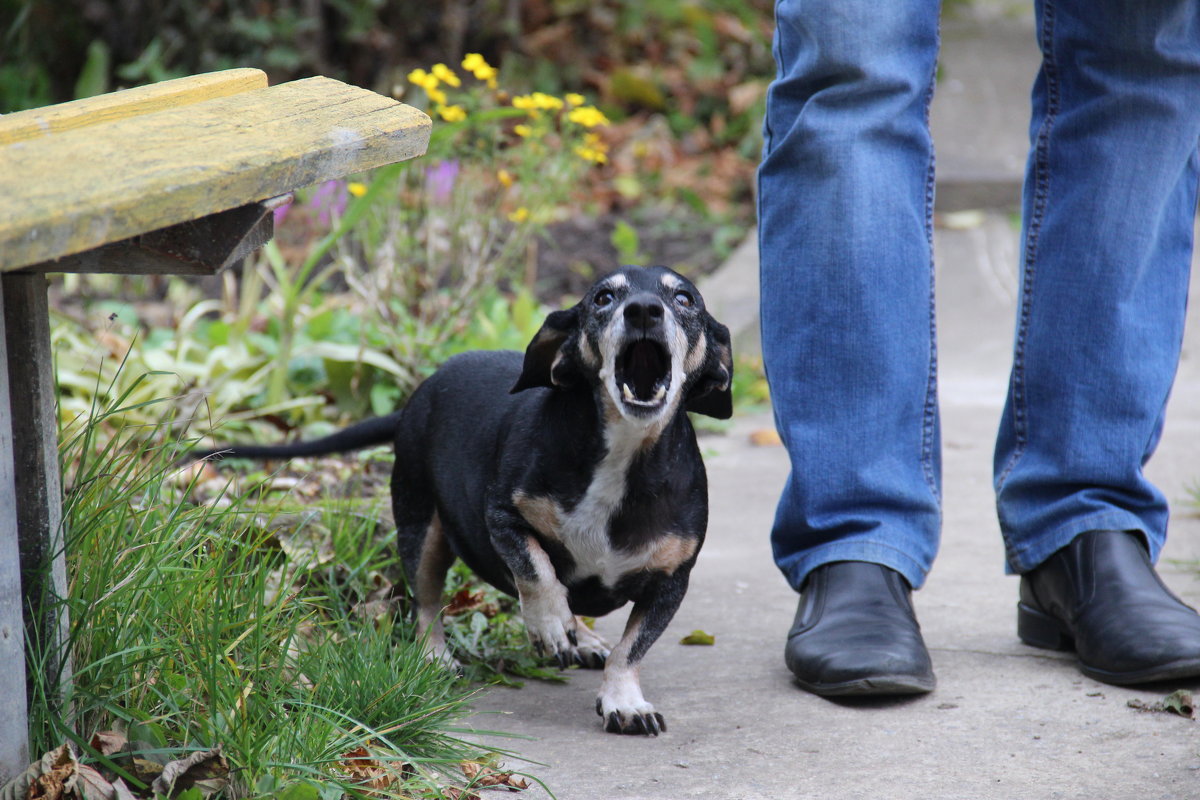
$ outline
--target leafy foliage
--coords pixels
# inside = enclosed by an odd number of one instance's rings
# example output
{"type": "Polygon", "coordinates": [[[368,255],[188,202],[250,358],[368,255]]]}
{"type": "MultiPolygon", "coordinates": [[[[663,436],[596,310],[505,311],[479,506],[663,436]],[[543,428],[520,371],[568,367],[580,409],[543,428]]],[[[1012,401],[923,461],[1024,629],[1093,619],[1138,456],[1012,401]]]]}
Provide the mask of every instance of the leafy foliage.
{"type": "MultiPolygon", "coordinates": [[[[62,455],[67,498],[63,516],[69,571],[69,640],[75,668],[70,696],[60,703],[48,679],[34,684],[32,738],[36,752],[48,751],[65,737],[140,794],[147,789],[135,759],[165,760],[219,747],[234,796],[271,794],[302,779],[343,793],[354,785],[339,755],[366,746],[375,758],[408,764],[407,778],[379,796],[438,786],[442,774],[477,752],[449,732],[467,697],[454,674],[426,658],[410,627],[390,613],[371,613],[393,556],[386,555],[391,532],[377,533],[378,514],[369,508],[339,504],[288,515],[280,502],[267,500],[262,484],[238,493],[228,483],[212,502],[194,503],[198,475],[172,466],[173,448],[165,423],[155,437],[128,428],[108,438],[96,435],[102,422],[127,412],[128,395],[64,431],[62,455]],[[117,728],[130,744],[125,768],[95,743],[94,735],[117,728]]],[[[31,657],[36,664],[45,659],[33,642],[31,657]]]]}

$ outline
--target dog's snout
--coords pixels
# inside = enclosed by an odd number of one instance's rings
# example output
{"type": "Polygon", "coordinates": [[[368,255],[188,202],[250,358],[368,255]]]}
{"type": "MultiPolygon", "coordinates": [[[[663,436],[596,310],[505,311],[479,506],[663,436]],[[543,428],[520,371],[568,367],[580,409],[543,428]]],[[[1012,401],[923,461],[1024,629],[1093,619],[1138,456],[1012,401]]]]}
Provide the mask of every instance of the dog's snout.
{"type": "Polygon", "coordinates": [[[626,322],[634,328],[646,331],[653,330],[661,325],[665,311],[661,301],[654,295],[646,293],[632,298],[625,304],[624,315],[626,322]]]}

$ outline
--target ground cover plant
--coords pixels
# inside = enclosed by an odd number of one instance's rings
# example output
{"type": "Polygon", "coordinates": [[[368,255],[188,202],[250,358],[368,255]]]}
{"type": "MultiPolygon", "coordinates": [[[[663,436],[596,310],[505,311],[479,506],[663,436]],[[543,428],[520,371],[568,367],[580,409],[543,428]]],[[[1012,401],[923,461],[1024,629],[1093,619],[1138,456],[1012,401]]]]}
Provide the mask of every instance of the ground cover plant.
{"type": "Polygon", "coordinates": [[[104,424],[125,411],[127,395],[64,428],[62,455],[65,492],[64,527],[70,586],[63,608],[69,615],[73,676],[67,697],[58,698],[54,680],[37,667],[52,660],[31,641],[33,675],[31,737],[34,752],[49,752],[59,780],[78,774],[95,786],[121,787],[119,796],[177,795],[187,787],[194,798],[218,793],[230,797],[451,797],[483,773],[494,774],[495,757],[458,739],[453,723],[464,711],[470,692],[453,673],[429,661],[402,615],[387,613],[393,557],[372,501],[301,507],[270,499],[259,484],[240,489],[227,484],[212,503],[194,503],[195,478],[179,469],[170,424],[104,433],[104,424]],[[58,747],[67,741],[80,750],[83,766],[58,747]]]}

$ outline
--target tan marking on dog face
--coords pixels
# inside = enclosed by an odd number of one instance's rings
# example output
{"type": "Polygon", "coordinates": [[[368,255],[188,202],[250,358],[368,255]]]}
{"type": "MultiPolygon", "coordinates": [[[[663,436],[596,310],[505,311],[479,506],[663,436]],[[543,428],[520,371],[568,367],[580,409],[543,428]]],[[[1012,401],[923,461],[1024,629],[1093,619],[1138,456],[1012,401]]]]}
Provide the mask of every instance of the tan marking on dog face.
{"type": "Polygon", "coordinates": [[[685,363],[685,371],[687,375],[692,375],[698,372],[702,367],[706,357],[708,345],[706,334],[702,331],[687,356],[685,363]]]}
{"type": "Polygon", "coordinates": [[[578,348],[580,358],[583,364],[594,371],[598,371],[600,367],[601,363],[591,340],[586,332],[581,332],[578,348]]]}
{"type": "Polygon", "coordinates": [[[549,540],[561,541],[561,533],[563,518],[563,510],[556,501],[547,497],[536,497],[527,495],[517,490],[512,497],[514,505],[523,518],[537,531],[549,540]]]}
{"type": "Polygon", "coordinates": [[[645,569],[655,571],[663,571],[670,575],[681,565],[693,557],[697,549],[698,539],[680,536],[673,534],[667,534],[654,543],[646,561],[645,569]]]}

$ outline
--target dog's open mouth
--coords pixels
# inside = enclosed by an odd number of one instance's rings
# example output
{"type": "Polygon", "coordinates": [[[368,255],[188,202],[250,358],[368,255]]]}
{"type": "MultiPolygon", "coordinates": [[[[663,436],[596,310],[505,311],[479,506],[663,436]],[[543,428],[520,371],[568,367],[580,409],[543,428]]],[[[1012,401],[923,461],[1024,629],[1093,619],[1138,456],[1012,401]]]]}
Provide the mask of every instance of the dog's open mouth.
{"type": "Polygon", "coordinates": [[[669,353],[661,343],[641,338],[626,345],[617,358],[616,381],[624,404],[640,408],[658,408],[665,401],[671,378],[669,353]]]}

